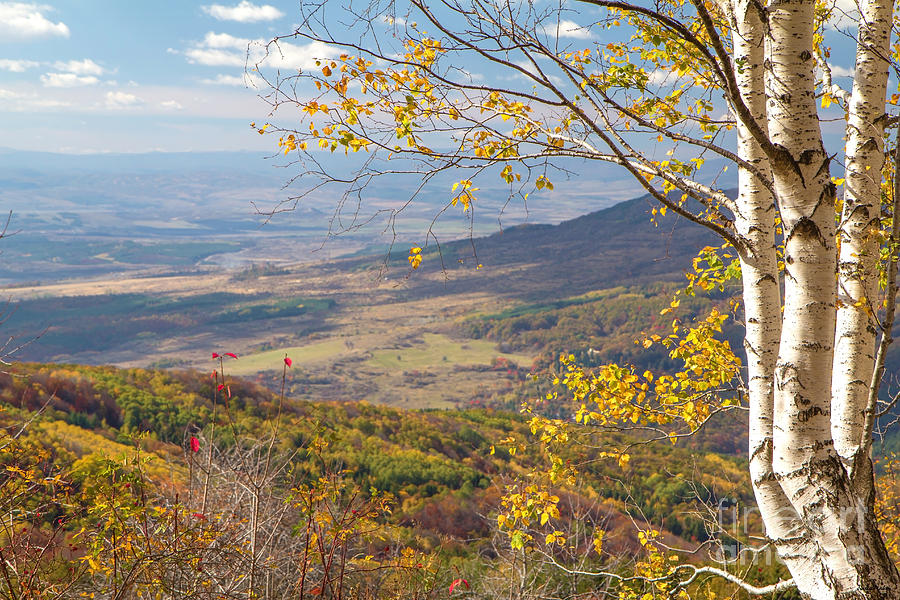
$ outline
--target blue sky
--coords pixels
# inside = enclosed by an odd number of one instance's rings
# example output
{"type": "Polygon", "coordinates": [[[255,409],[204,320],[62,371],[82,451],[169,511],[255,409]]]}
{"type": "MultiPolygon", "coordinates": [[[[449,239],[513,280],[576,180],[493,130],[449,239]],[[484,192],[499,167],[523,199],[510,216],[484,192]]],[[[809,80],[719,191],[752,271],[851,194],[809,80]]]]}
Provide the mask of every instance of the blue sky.
{"type": "MultiPolygon", "coordinates": [[[[268,110],[253,79],[244,74],[249,45],[251,66],[263,57],[263,44],[274,36],[292,33],[299,15],[299,0],[221,0],[217,2],[109,0],[50,0],[46,3],[0,1],[0,147],[70,153],[171,151],[274,150],[272,138],[254,134],[248,123],[265,122],[268,110]]],[[[260,70],[270,76],[278,67],[285,73],[313,66],[315,58],[331,55],[327,48],[297,40],[281,43],[281,52],[266,59],[260,70]]],[[[593,36],[582,28],[559,33],[580,43],[593,36]]],[[[847,77],[853,68],[836,60],[835,75],[847,77]]],[[[837,37],[838,46],[847,45],[847,38],[837,37]]]]}
{"type": "MultiPolygon", "coordinates": [[[[221,0],[217,2],[106,0],[50,0],[46,2],[0,2],[0,147],[68,153],[238,150],[275,150],[273,139],[256,135],[248,124],[267,121],[268,105],[257,96],[263,88],[244,72],[249,46],[252,66],[263,57],[265,41],[294,31],[299,14],[299,0],[221,0]]],[[[282,42],[277,53],[261,62],[261,71],[268,76],[280,68],[282,73],[314,67],[315,58],[331,56],[336,51],[299,40],[282,42]]],[[[586,31],[573,29],[562,36],[577,39],[589,37],[586,31]]],[[[565,21],[562,28],[579,26],[565,21]]],[[[385,35],[391,27],[384,22],[385,35]]]]}
{"type": "MultiPolygon", "coordinates": [[[[243,72],[249,42],[254,59],[262,55],[261,42],[293,31],[298,9],[297,0],[256,2],[230,0],[223,3],[176,0],[145,2],[114,0],[51,1],[38,3],[0,1],[0,147],[73,153],[271,149],[271,140],[256,135],[249,127],[250,121],[265,121],[267,107],[243,72]]],[[[282,54],[264,63],[288,71],[307,66],[325,50],[300,43],[282,45],[282,54]]]]}

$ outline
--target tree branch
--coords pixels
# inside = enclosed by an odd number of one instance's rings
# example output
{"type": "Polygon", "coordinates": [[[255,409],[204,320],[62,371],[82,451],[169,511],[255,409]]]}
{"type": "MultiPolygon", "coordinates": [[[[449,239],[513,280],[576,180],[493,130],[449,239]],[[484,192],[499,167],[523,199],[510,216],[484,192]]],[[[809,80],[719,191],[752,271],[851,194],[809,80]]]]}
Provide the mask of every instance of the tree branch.
{"type": "Polygon", "coordinates": [[[760,596],[773,594],[797,587],[793,580],[782,580],[776,583],[761,587],[755,586],[724,570],[712,566],[696,567],[689,565],[679,565],[676,569],[692,569],[693,572],[689,578],[683,581],[679,582],[673,592],[688,586],[702,575],[710,575],[722,578],[738,586],[746,593],[753,596],[760,596]]]}

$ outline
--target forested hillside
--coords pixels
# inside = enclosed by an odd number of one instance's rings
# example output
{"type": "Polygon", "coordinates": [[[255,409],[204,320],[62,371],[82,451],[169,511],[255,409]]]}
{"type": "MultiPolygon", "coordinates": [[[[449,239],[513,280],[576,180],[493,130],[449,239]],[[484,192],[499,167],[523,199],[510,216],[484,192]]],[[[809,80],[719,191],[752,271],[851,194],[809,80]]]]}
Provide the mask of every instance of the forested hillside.
{"type": "MultiPolygon", "coordinates": [[[[415,555],[439,589],[449,585],[452,573],[461,573],[481,596],[497,585],[490,574],[514,558],[496,525],[500,501],[515,474],[527,472],[543,459],[522,415],[491,410],[443,411],[404,411],[362,403],[315,403],[291,401],[249,382],[207,374],[61,365],[20,364],[0,378],[4,425],[3,460],[9,472],[2,480],[4,514],[16,515],[17,531],[5,530],[14,545],[50,536],[53,552],[18,566],[17,585],[71,585],[73,590],[114,584],[138,590],[150,585],[177,585],[150,568],[153,544],[173,544],[171,529],[158,528],[139,550],[137,541],[117,559],[137,570],[132,580],[108,565],[117,536],[141,535],[140,519],[183,519],[185,543],[206,544],[191,561],[210,561],[209,569],[223,568],[223,556],[200,555],[218,541],[244,539],[248,521],[274,519],[273,514],[254,514],[243,500],[223,513],[240,482],[251,483],[263,475],[247,464],[263,457],[278,468],[265,478],[267,496],[260,506],[277,513],[277,527],[296,527],[303,510],[290,507],[319,480],[342,486],[334,501],[350,506],[377,491],[384,504],[371,514],[373,531],[348,535],[356,544],[387,544],[390,552],[373,551],[382,569],[399,557],[415,555]],[[503,441],[513,438],[524,444],[514,455],[503,441]],[[119,519],[119,525],[93,526],[99,517],[119,519]]],[[[573,448],[570,459],[585,465],[582,479],[555,486],[564,507],[554,527],[575,533],[579,520],[590,519],[605,530],[603,553],[585,561],[623,567],[640,554],[639,529],[661,528],[668,543],[691,547],[706,541],[712,533],[702,513],[707,502],[751,503],[751,495],[741,476],[743,461],[666,445],[636,448],[626,469],[586,448],[573,448]]],[[[287,560],[276,548],[260,545],[255,552],[272,563],[287,560]]],[[[532,566],[556,586],[556,576],[538,561],[532,566]]]]}

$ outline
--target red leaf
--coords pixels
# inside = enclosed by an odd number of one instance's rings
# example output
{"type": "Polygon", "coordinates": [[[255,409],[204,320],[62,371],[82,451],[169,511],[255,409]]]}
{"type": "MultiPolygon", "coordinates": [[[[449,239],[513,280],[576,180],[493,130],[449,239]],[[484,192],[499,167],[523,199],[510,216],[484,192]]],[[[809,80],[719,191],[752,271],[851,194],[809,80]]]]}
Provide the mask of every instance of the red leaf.
{"type": "Polygon", "coordinates": [[[190,439],[190,448],[192,452],[198,452],[200,448],[199,441],[197,438],[192,436],[190,439]]]}
{"type": "Polygon", "coordinates": [[[285,356],[284,361],[285,365],[288,367],[292,367],[292,361],[289,357],[285,356]]]}
{"type": "Polygon", "coordinates": [[[449,588],[449,593],[452,594],[455,588],[461,584],[465,585],[466,589],[470,587],[466,579],[459,578],[454,580],[451,584],[449,588]]]}
{"type": "Polygon", "coordinates": [[[225,384],[223,383],[218,385],[217,388],[218,391],[222,391],[225,387],[225,384]]]}
{"type": "Polygon", "coordinates": [[[228,386],[226,387],[227,397],[230,398],[231,398],[231,393],[230,386],[228,386]]]}
{"type": "Polygon", "coordinates": [[[212,354],[212,358],[215,359],[220,357],[220,355],[218,353],[214,352],[212,354]]]}
{"type": "Polygon", "coordinates": [[[192,513],[192,516],[197,519],[202,520],[206,520],[206,516],[204,514],[200,513],[192,513]]]}
{"type": "Polygon", "coordinates": [[[224,352],[224,356],[228,356],[232,358],[237,359],[238,358],[236,354],[230,352],[226,352],[225,354],[224,352]]]}

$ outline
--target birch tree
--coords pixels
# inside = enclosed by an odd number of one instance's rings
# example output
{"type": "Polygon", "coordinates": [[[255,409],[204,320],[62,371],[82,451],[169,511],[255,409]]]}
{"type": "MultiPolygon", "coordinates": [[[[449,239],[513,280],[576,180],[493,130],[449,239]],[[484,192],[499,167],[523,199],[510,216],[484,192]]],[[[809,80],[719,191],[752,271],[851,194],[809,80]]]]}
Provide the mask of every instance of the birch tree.
{"type": "MultiPolygon", "coordinates": [[[[375,1],[363,4],[303,3],[299,29],[269,44],[268,53],[278,53],[281,44],[302,39],[320,56],[315,67],[267,80],[272,114],[259,133],[276,133],[281,151],[297,160],[309,190],[336,183],[345,189],[334,227],[355,227],[367,184],[379,177],[412,177],[420,187],[452,174],[443,211],[471,216],[479,203],[478,181],[501,176],[513,199],[553,189],[560,172],[589,168],[596,161],[620,165],[667,211],[715,231],[736,254],[743,286],[743,319],[746,325],[743,396],[749,415],[750,475],[769,541],[775,546],[803,597],[817,600],[897,598],[900,577],[889,557],[875,521],[871,446],[896,295],[897,183],[889,150],[896,121],[887,82],[896,69],[894,6],[889,0],[863,0],[848,6],[801,0],[586,0],[553,4],[507,0],[375,1]],[[840,86],[827,44],[837,34],[842,48],[855,47],[855,74],[850,85],[840,86]],[[739,192],[733,198],[714,185],[705,165],[724,160],[737,166],[739,192]],[[341,172],[330,171],[322,158],[326,152],[364,155],[341,172]],[[827,135],[826,124],[842,128],[842,135],[827,135]]],[[[683,413],[686,388],[657,380],[633,407],[677,397],[683,413]]],[[[438,241],[430,229],[410,243],[409,268],[422,268],[423,248],[438,241]]],[[[775,593],[791,583],[781,582],[765,588],[741,586],[751,594],[775,593]]]]}

